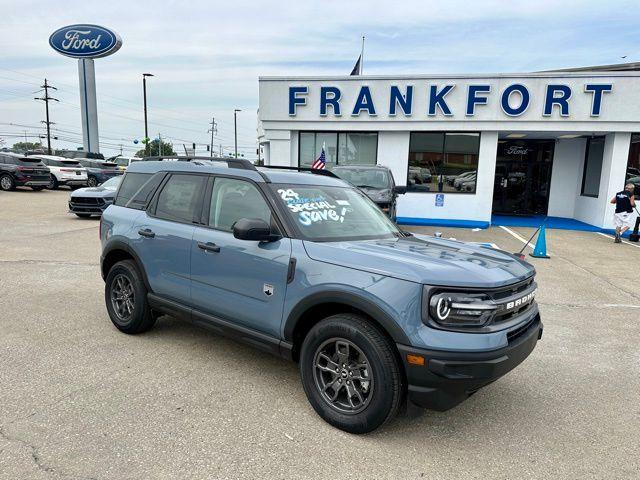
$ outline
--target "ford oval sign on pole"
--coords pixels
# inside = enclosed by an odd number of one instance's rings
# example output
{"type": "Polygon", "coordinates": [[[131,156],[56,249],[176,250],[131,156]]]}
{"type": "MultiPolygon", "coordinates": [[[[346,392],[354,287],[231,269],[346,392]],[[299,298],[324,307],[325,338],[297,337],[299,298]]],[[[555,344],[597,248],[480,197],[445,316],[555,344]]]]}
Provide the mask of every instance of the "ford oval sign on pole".
{"type": "Polygon", "coordinates": [[[118,34],[104,27],[88,24],[78,24],[64,27],[57,30],[50,36],[49,41],[50,46],[59,53],[74,58],[98,58],[106,56],[116,52],[122,46],[122,41],[118,34]]]}
{"type": "Polygon", "coordinates": [[[122,41],[118,34],[108,28],[91,24],[76,24],[60,28],[50,36],[49,41],[50,46],[59,53],[69,57],[78,59],[80,98],[83,138],[83,147],[85,151],[99,153],[99,145],[97,111],[95,79],[95,69],[93,59],[108,56],[120,49],[122,41]]]}

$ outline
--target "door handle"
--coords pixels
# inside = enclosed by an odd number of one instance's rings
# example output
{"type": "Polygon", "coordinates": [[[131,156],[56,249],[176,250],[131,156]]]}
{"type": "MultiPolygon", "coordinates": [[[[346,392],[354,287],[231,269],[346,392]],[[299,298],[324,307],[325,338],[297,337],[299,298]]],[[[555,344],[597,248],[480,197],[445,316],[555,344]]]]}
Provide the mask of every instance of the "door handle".
{"type": "Polygon", "coordinates": [[[198,247],[203,250],[207,252],[213,252],[217,253],[220,252],[220,247],[215,244],[216,243],[208,242],[206,243],[202,242],[198,242],[198,247]]]}
{"type": "Polygon", "coordinates": [[[155,237],[155,233],[151,230],[147,228],[145,229],[140,229],[138,232],[138,234],[144,237],[149,238],[153,238],[155,237]]]}

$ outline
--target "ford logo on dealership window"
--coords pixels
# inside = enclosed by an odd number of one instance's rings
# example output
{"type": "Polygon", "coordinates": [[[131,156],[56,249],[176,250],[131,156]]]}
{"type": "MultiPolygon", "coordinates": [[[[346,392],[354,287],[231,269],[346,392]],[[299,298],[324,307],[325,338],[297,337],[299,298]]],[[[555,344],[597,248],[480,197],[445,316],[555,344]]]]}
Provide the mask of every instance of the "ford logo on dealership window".
{"type": "Polygon", "coordinates": [[[90,24],[77,24],[63,27],[55,31],[49,38],[49,43],[54,50],[64,55],[75,58],[97,58],[109,55],[117,51],[122,46],[122,40],[116,33],[104,27],[90,24]]]}

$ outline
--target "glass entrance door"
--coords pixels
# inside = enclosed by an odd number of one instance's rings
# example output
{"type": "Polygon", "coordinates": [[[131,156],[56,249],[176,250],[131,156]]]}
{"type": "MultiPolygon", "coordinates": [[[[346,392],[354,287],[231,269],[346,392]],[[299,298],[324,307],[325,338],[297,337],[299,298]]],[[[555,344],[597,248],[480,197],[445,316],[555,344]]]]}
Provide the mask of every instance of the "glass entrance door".
{"type": "Polygon", "coordinates": [[[500,141],[498,145],[494,186],[493,205],[493,212],[514,215],[546,215],[547,211],[554,147],[555,142],[551,140],[520,140],[518,141],[500,141]]]}

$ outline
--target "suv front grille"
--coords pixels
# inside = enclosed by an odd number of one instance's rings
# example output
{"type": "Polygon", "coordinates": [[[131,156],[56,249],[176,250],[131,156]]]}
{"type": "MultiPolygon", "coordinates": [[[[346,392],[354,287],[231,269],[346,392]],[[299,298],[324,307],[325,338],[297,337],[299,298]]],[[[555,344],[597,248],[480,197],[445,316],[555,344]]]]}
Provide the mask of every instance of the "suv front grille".
{"type": "Polygon", "coordinates": [[[90,197],[72,197],[70,201],[72,204],[95,205],[100,205],[104,203],[104,200],[100,198],[90,197]]]}

